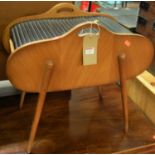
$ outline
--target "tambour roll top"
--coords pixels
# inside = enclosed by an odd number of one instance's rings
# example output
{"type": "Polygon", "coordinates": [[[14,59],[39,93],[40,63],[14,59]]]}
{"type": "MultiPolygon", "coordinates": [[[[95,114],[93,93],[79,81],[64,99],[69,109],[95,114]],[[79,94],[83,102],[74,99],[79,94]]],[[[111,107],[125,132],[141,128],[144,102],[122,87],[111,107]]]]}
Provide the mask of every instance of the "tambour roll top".
{"type": "Polygon", "coordinates": [[[46,62],[50,59],[53,64],[53,69],[51,78],[49,84],[48,91],[56,91],[65,90],[111,83],[115,82],[119,80],[118,63],[118,56],[123,54],[126,55],[125,67],[126,69],[126,78],[128,79],[137,75],[144,71],[148,67],[152,60],[153,56],[153,47],[149,40],[140,35],[131,33],[130,31],[121,25],[114,19],[108,15],[97,13],[89,13],[81,11],[73,5],[69,4],[61,4],[54,7],[50,10],[42,14],[33,16],[23,17],[12,22],[6,28],[3,37],[3,43],[6,50],[11,53],[7,63],[7,73],[8,77],[14,86],[19,89],[28,92],[39,92],[40,88],[40,83],[43,76],[46,62]],[[86,45],[85,41],[88,36],[87,31],[96,33],[96,31],[100,32],[98,36],[96,35],[97,44],[92,45],[92,42],[88,44],[91,47],[83,46],[86,45]],[[87,54],[92,54],[91,48],[95,54],[95,63],[86,66],[83,59],[85,57],[84,52],[87,51],[87,54]],[[83,47],[87,47],[85,51],[83,47]],[[84,34],[80,35],[82,31],[84,34]]]}
{"type": "Polygon", "coordinates": [[[10,31],[11,35],[11,38],[13,42],[15,49],[25,44],[40,40],[48,39],[60,36],[64,34],[78,24],[88,22],[88,21],[92,22],[96,20],[97,20],[99,25],[104,27],[108,29],[110,31],[117,33],[129,33],[131,32],[119,24],[114,20],[110,19],[106,17],[100,16],[84,16],[82,17],[77,17],[63,18],[59,18],[53,19],[55,18],[42,19],[36,20],[38,19],[33,20],[29,20],[21,23],[19,23],[13,26],[12,27],[10,31]]]}

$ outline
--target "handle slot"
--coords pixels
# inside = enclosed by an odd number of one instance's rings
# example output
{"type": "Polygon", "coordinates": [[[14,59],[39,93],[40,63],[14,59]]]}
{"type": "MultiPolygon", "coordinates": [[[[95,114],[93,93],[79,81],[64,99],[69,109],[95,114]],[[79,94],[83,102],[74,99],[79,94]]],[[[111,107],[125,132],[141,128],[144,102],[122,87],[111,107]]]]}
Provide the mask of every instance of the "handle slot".
{"type": "Polygon", "coordinates": [[[69,8],[65,7],[67,8],[61,8],[56,11],[56,13],[65,13],[63,12],[68,13],[73,13],[74,11],[74,9],[73,8],[69,8]]]}

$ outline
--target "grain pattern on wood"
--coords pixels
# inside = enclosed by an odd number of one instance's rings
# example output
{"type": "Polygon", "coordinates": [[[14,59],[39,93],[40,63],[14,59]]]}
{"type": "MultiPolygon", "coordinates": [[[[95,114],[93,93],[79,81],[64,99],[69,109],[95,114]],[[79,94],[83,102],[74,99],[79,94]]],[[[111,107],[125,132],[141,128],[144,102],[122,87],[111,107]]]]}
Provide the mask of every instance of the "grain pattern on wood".
{"type": "MultiPolygon", "coordinates": [[[[127,100],[125,84],[125,80],[126,80],[137,75],[147,68],[151,62],[153,55],[153,47],[149,40],[142,36],[134,34],[123,34],[115,33],[107,29],[106,27],[100,26],[95,23],[91,24],[88,22],[77,25],[70,30],[64,34],[58,37],[53,38],[34,42],[21,46],[12,52],[8,60],[7,65],[7,71],[8,77],[15,87],[26,92],[39,92],[40,94],[39,98],[36,112],[28,146],[28,152],[31,152],[33,141],[35,137],[45,98],[47,92],[55,91],[68,90],[78,88],[87,87],[106,84],[113,83],[117,81],[121,78],[122,88],[122,98],[124,107],[125,119],[125,129],[127,132],[128,126],[128,118],[126,102],[127,100]],[[97,65],[82,66],[82,60],[83,38],[78,36],[78,34],[81,30],[86,28],[90,28],[92,25],[92,28],[100,29],[100,35],[98,40],[97,61],[97,65]],[[45,90],[43,87],[43,93],[40,92],[40,84],[44,75],[44,65],[47,60],[51,60],[54,64],[51,77],[47,81],[49,85],[46,85],[45,90]],[[125,67],[125,79],[123,72],[123,64],[121,61],[120,74],[119,71],[118,56],[122,54],[123,52],[126,56],[125,67]],[[143,44],[143,47],[140,45],[143,44]]],[[[72,17],[88,15],[88,16],[92,16],[92,14],[83,13],[72,5],[68,4],[62,4],[56,6],[50,11],[40,15],[20,19],[10,24],[6,29],[3,42],[5,47],[7,48],[10,27],[14,24],[23,21],[27,19],[34,19],[47,18],[52,15],[54,16],[51,18],[58,17],[72,17]]],[[[97,12],[94,16],[100,15],[97,12]]],[[[106,15],[107,18],[112,18],[110,17],[106,15]]],[[[13,46],[11,49],[14,50],[13,46]]]]}
{"type": "Polygon", "coordinates": [[[124,117],[124,125],[125,133],[129,132],[128,131],[128,121],[129,123],[128,116],[128,99],[127,92],[127,88],[126,81],[127,83],[126,74],[126,62],[125,64],[126,60],[126,55],[124,54],[122,54],[118,56],[119,72],[120,76],[121,92],[122,103],[123,107],[124,117]]]}
{"type": "MultiPolygon", "coordinates": [[[[73,90],[70,98],[70,91],[66,92],[55,92],[47,94],[46,102],[37,135],[33,146],[32,153],[103,153],[112,153],[129,149],[149,144],[154,143],[153,135],[155,134],[155,127],[138,107],[129,98],[129,104],[130,122],[129,120],[130,129],[127,135],[123,133],[123,120],[122,116],[123,114],[121,100],[120,88],[115,85],[107,85],[102,87],[104,100],[104,104],[100,104],[97,87],[73,90]],[[145,131],[142,135],[141,131],[145,131]]],[[[20,96],[16,96],[0,98],[0,125],[0,136],[0,153],[26,153],[27,141],[38,95],[39,94],[30,94],[28,93],[24,104],[24,108],[19,112],[17,105],[20,96]]]]}
{"type": "MultiPolygon", "coordinates": [[[[90,28],[90,23],[83,23],[74,27],[68,32],[63,35],[56,38],[33,42],[19,48],[12,53],[9,58],[7,64],[7,74],[10,80],[14,86],[21,90],[28,92],[39,92],[39,83],[41,79],[43,72],[43,64],[49,59],[53,61],[55,65],[52,77],[49,84],[48,91],[52,91],[67,90],[77,88],[106,84],[115,82],[119,80],[118,62],[117,61],[118,55],[124,52],[126,56],[126,78],[128,79],[137,75],[149,67],[153,57],[153,47],[150,41],[144,37],[140,35],[134,34],[124,34],[114,33],[108,30],[104,27],[98,26],[96,23],[91,26],[97,29],[100,28],[100,35],[98,40],[97,61],[96,65],[82,66],[82,60],[83,38],[77,35],[82,29],[86,28],[90,28]]],[[[14,22],[7,27],[4,37],[5,42],[9,41],[8,35],[11,25],[19,22],[25,20],[32,19],[49,18],[62,17],[93,16],[98,16],[96,15],[104,16],[108,18],[112,18],[107,15],[96,13],[86,13],[79,10],[73,5],[69,4],[57,4],[54,8],[47,12],[40,15],[28,17],[24,17],[14,22]],[[58,14],[59,10],[67,10],[68,7],[68,10],[73,10],[73,13],[61,11],[58,14]]]]}
{"type": "Polygon", "coordinates": [[[32,149],[34,139],[35,139],[36,134],[41,115],[44,105],[47,92],[48,87],[52,72],[53,64],[51,61],[48,61],[45,67],[46,67],[45,70],[40,86],[40,90],[37,104],[36,109],[35,115],[34,118],[32,125],[32,127],[30,133],[28,144],[27,151],[27,153],[30,153],[32,149]]]}
{"type": "Polygon", "coordinates": [[[152,153],[150,154],[155,153],[155,143],[153,143],[151,144],[145,145],[138,147],[133,148],[118,152],[113,153],[115,154],[148,154],[152,153]]]}
{"type": "MultiPolygon", "coordinates": [[[[145,38],[141,36],[131,35],[132,36],[125,35],[119,36],[115,34],[112,34],[102,27],[100,28],[101,34],[98,43],[98,56],[97,54],[98,61],[96,65],[84,66],[82,64],[82,55],[83,39],[77,36],[77,33],[81,30],[81,26],[74,31],[66,36],[57,40],[42,42],[23,47],[11,55],[8,60],[7,65],[7,73],[10,80],[13,84],[17,88],[27,92],[38,92],[39,88],[38,87],[43,70],[43,65],[47,59],[51,59],[55,65],[50,83],[48,90],[49,91],[65,90],[84,87],[104,84],[111,83],[115,82],[119,80],[118,66],[117,57],[124,51],[126,55],[126,73],[127,79],[135,76],[145,70],[150,64],[152,60],[153,54],[153,48],[150,42],[145,38]],[[128,47],[123,43],[127,40],[130,44],[130,47],[128,47]],[[74,44],[70,42],[73,39],[74,44]],[[140,45],[143,44],[143,47],[140,45]]],[[[91,26],[86,24],[85,26],[91,26]]]]}
{"type": "Polygon", "coordinates": [[[155,115],[154,111],[155,107],[155,87],[151,84],[155,82],[155,77],[147,71],[144,72],[135,78],[128,81],[127,85],[127,89],[128,95],[140,108],[148,117],[155,125],[155,115]]]}

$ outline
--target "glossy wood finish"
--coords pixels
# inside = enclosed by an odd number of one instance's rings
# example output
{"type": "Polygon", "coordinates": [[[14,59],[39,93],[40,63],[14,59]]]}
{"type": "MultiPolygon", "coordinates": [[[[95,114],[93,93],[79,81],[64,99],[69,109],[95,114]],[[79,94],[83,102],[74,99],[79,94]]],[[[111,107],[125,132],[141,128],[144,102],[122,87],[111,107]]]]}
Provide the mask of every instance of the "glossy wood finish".
{"type": "MultiPolygon", "coordinates": [[[[150,41],[144,37],[136,34],[130,34],[114,33],[108,30],[104,27],[100,27],[100,35],[98,43],[97,60],[97,65],[82,66],[82,60],[83,38],[76,35],[84,28],[90,28],[90,22],[87,23],[79,24],[61,36],[49,39],[42,40],[27,44],[13,51],[8,60],[7,65],[7,74],[10,80],[16,88],[28,92],[39,92],[39,86],[41,79],[43,75],[43,64],[49,59],[53,61],[54,65],[53,75],[51,79],[49,84],[48,91],[54,91],[65,90],[84,87],[91,86],[106,84],[115,82],[119,80],[119,75],[117,58],[119,54],[125,53],[127,61],[126,62],[126,75],[127,79],[135,76],[145,70],[150,64],[152,60],[153,56],[153,47],[150,41]],[[70,43],[72,39],[75,43],[70,43]],[[143,47],[141,46],[143,43],[143,47]]],[[[69,4],[59,4],[54,7],[50,10],[40,15],[28,17],[24,17],[15,21],[8,26],[4,35],[4,46],[9,41],[8,36],[10,28],[13,24],[30,19],[64,17],[89,16],[96,15],[105,16],[108,18],[112,18],[107,15],[96,13],[87,13],[83,12],[77,8],[73,5],[69,4]],[[70,11],[72,9],[72,14],[70,11]],[[65,11],[68,9],[69,11],[65,11]]],[[[99,28],[96,24],[92,24],[93,27],[99,28]]]]}
{"type": "MultiPolygon", "coordinates": [[[[2,43],[2,38],[3,32],[7,25],[12,21],[16,19],[24,16],[28,16],[38,14],[44,12],[48,10],[53,6],[59,3],[61,3],[61,1],[0,1],[0,38],[0,80],[6,80],[8,79],[6,73],[6,65],[8,57],[9,57],[10,51],[7,52],[4,48],[3,44],[2,43]],[[8,12],[9,9],[9,14],[8,12]]],[[[74,3],[70,1],[69,1],[66,3],[74,3]]]]}
{"type": "MultiPolygon", "coordinates": [[[[34,118],[32,125],[32,130],[31,128],[29,140],[28,142],[27,153],[31,153],[32,148],[35,137],[37,132],[38,126],[40,120],[41,114],[43,109],[46,96],[49,85],[50,80],[52,71],[53,63],[50,61],[49,65],[48,63],[47,66],[48,67],[47,69],[43,76],[44,77],[41,82],[42,83],[40,86],[40,91],[38,99],[38,104],[37,102],[36,110],[34,118]]],[[[119,72],[121,87],[121,93],[124,116],[124,128],[126,134],[128,131],[128,105],[127,96],[126,79],[127,81],[126,72],[126,55],[124,54],[122,54],[118,56],[118,60],[119,72]]],[[[98,86],[99,97],[102,102],[102,92],[103,94],[102,88],[101,86],[98,86]]],[[[24,99],[23,100],[24,102],[24,99]]]]}
{"type": "Polygon", "coordinates": [[[155,143],[151,143],[153,144],[144,145],[139,147],[133,148],[118,152],[115,152],[115,154],[154,154],[155,152],[155,143]]]}
{"type": "Polygon", "coordinates": [[[80,25],[76,30],[72,30],[71,33],[57,40],[42,42],[34,44],[21,48],[10,56],[7,63],[7,74],[10,80],[14,86],[21,90],[28,92],[39,92],[39,86],[43,72],[43,64],[50,58],[53,62],[55,67],[53,73],[49,86],[48,91],[52,91],[65,90],[90,86],[106,84],[115,82],[119,80],[118,65],[117,58],[119,54],[125,52],[127,61],[126,69],[127,79],[135,76],[145,70],[150,64],[152,60],[153,56],[153,48],[151,43],[145,38],[141,36],[135,35],[119,35],[113,34],[102,27],[100,27],[101,34],[98,43],[98,59],[96,65],[84,66],[82,64],[82,55],[83,39],[76,34],[80,32],[81,28],[88,27],[91,25],[89,24],[80,25]],[[126,40],[129,44],[129,46],[124,45],[126,40]],[[70,40],[74,40],[74,44],[71,44],[70,40]],[[141,44],[143,44],[143,49],[141,45],[141,44]],[[105,42],[107,44],[102,44],[105,42]]]}
{"type": "MultiPolygon", "coordinates": [[[[125,120],[125,131],[129,130],[128,129],[128,122],[127,99],[126,89],[125,84],[125,80],[135,76],[140,73],[148,67],[152,59],[153,55],[153,49],[152,45],[149,40],[140,35],[128,34],[122,34],[114,33],[96,24],[92,24],[92,27],[100,28],[100,37],[98,43],[98,60],[97,65],[83,66],[81,56],[82,56],[83,38],[76,35],[84,28],[90,28],[90,23],[80,24],[76,26],[68,32],[61,36],[43,41],[39,41],[25,45],[13,51],[12,52],[8,60],[7,67],[7,73],[10,80],[13,84],[17,88],[27,92],[39,92],[40,94],[34,120],[33,126],[31,131],[30,138],[28,146],[28,152],[32,152],[31,151],[32,144],[34,139],[44,102],[46,94],[46,92],[55,91],[66,90],[85,87],[111,83],[115,82],[121,79],[122,87],[122,97],[124,110],[125,120]],[[40,85],[42,82],[42,78],[44,75],[44,66],[45,62],[50,59],[54,65],[52,75],[48,82],[47,89],[43,89],[43,93],[40,92],[40,85]],[[125,62],[121,61],[124,59],[119,59],[120,64],[118,61],[118,56],[122,54],[123,52],[126,56],[125,62]],[[74,44],[70,43],[73,39],[74,44]],[[144,46],[141,49],[141,44],[144,46]]],[[[47,18],[52,14],[54,19],[54,17],[78,16],[87,15],[76,8],[72,5],[66,4],[61,4],[63,5],[58,5],[48,12],[44,14],[32,17],[22,18],[18,20],[18,22],[28,19],[43,18],[47,18]]],[[[9,32],[10,27],[8,26],[5,33],[4,46],[8,37],[7,33],[9,32]]],[[[17,23],[17,20],[9,25],[17,23]]]]}
{"type": "Polygon", "coordinates": [[[121,94],[123,109],[124,115],[125,133],[129,132],[128,131],[128,121],[129,123],[128,116],[128,104],[127,89],[127,85],[126,70],[126,62],[125,64],[126,60],[126,55],[124,54],[122,54],[118,56],[119,69],[120,77],[121,90],[121,94]]]}
{"type": "Polygon", "coordinates": [[[36,109],[35,115],[34,118],[32,125],[32,127],[29,138],[27,150],[27,153],[30,153],[32,148],[33,142],[35,138],[36,133],[38,128],[38,126],[40,119],[41,115],[44,105],[47,93],[47,91],[49,84],[52,73],[53,65],[52,61],[48,61],[46,65],[45,64],[45,68],[44,75],[43,75],[40,87],[40,90],[37,104],[36,109]]]}
{"type": "MultiPolygon", "coordinates": [[[[128,150],[128,149],[154,143],[155,126],[150,122],[139,108],[129,99],[129,107],[130,121],[129,119],[130,129],[128,134],[124,134],[123,121],[122,115],[123,115],[120,90],[116,85],[110,85],[102,87],[104,104],[100,103],[97,88],[98,87],[73,90],[70,98],[70,93],[68,92],[50,93],[47,95],[45,107],[43,111],[43,117],[41,118],[40,125],[32,151],[32,153],[111,153],[128,150]]],[[[12,97],[0,98],[0,124],[4,124],[0,126],[0,153],[26,153],[27,139],[32,121],[38,95],[36,94],[27,94],[24,105],[24,107],[20,112],[18,109],[18,101],[20,96],[12,97]]]]}

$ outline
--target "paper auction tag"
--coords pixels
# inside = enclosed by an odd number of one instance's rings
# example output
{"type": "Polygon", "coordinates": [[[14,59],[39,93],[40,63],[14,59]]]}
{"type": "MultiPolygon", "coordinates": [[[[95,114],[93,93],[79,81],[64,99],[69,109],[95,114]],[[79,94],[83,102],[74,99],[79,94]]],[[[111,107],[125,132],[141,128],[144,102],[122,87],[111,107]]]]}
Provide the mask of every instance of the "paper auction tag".
{"type": "Polygon", "coordinates": [[[83,37],[83,65],[90,65],[97,64],[97,45],[99,36],[96,34],[89,34],[83,37]]]}

